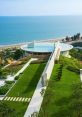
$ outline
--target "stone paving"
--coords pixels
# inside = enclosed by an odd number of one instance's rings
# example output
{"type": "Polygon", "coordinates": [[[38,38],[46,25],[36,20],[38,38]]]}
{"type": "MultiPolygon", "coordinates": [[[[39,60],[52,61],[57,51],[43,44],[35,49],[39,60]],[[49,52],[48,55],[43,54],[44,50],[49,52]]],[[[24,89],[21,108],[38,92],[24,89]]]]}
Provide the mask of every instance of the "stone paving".
{"type": "Polygon", "coordinates": [[[19,102],[30,102],[31,98],[21,97],[6,97],[2,100],[8,101],[19,102]]]}

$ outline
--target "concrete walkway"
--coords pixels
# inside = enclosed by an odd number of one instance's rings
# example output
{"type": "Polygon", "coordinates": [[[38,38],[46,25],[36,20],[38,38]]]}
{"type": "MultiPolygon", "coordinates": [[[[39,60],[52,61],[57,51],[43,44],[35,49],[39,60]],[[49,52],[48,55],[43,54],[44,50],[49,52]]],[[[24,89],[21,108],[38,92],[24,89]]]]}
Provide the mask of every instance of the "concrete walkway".
{"type": "Polygon", "coordinates": [[[24,116],[25,117],[31,117],[31,115],[35,112],[39,112],[43,99],[43,96],[41,94],[42,89],[46,89],[46,87],[42,87],[41,77],[40,79],[37,86],[31,101],[28,107],[24,116]]]}

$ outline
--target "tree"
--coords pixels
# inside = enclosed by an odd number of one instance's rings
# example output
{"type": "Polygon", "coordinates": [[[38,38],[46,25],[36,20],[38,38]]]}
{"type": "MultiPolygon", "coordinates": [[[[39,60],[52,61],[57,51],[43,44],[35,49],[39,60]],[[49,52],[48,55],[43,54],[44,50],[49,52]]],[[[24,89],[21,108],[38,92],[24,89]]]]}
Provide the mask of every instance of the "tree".
{"type": "Polygon", "coordinates": [[[24,51],[20,49],[17,49],[14,54],[14,59],[16,59],[16,60],[21,58],[22,56],[23,58],[24,52],[24,51]]]}
{"type": "Polygon", "coordinates": [[[66,37],[66,40],[67,42],[71,40],[70,39],[67,35],[66,37]]]}
{"type": "Polygon", "coordinates": [[[80,39],[80,33],[77,33],[77,39],[80,39]]]}

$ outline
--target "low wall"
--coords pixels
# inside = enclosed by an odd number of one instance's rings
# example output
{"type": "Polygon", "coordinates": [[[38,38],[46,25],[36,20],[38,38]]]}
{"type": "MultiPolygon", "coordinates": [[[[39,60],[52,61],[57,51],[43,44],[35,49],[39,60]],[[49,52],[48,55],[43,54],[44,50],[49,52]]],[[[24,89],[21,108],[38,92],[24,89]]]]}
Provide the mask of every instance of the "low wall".
{"type": "Polygon", "coordinates": [[[54,66],[55,60],[57,60],[59,58],[60,54],[59,50],[61,50],[60,43],[58,41],[54,51],[53,52],[50,57],[48,61],[46,66],[42,75],[42,84],[43,86],[46,85],[47,80],[49,80],[54,66]]]}

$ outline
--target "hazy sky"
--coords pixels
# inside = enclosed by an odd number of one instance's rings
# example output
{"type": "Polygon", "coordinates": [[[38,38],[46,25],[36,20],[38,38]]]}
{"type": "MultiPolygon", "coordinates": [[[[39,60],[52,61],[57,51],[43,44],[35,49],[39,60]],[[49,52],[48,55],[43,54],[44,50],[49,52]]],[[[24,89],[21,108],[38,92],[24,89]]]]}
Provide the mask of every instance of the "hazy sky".
{"type": "Polygon", "coordinates": [[[32,15],[82,15],[82,0],[0,0],[0,15],[2,16],[13,15],[17,16],[20,15],[18,16],[25,15],[29,15],[27,16],[32,15]]]}

